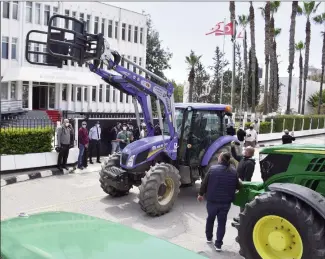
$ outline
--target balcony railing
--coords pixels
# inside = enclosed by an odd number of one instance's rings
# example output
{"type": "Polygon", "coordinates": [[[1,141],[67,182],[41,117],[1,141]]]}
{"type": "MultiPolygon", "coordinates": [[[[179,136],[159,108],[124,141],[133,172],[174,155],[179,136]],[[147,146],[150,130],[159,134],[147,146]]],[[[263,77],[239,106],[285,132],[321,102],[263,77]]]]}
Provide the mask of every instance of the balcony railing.
{"type": "Polygon", "coordinates": [[[23,112],[22,104],[22,100],[1,100],[1,114],[9,114],[23,112]]]}

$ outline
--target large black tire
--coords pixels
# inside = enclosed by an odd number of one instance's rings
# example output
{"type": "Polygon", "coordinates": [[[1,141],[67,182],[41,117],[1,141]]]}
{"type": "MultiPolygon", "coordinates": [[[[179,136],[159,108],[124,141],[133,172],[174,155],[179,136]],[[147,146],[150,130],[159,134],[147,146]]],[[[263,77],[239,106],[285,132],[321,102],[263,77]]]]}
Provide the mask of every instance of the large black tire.
{"type": "MultiPolygon", "coordinates": [[[[127,195],[129,193],[129,189],[128,191],[122,191],[117,189],[112,186],[109,185],[104,181],[100,178],[99,180],[101,185],[101,187],[105,193],[106,193],[113,197],[119,197],[127,195]]],[[[106,170],[111,167],[116,166],[114,167],[119,167],[120,165],[120,158],[121,154],[119,153],[115,153],[111,155],[110,155],[103,165],[106,170]]]]}
{"type": "MultiPolygon", "coordinates": [[[[282,217],[291,223],[297,230],[302,239],[303,253],[301,258],[294,258],[297,259],[325,259],[325,224],[323,219],[309,206],[295,197],[279,192],[266,192],[257,197],[250,203],[246,204],[245,209],[240,215],[239,224],[235,224],[235,226],[238,230],[238,235],[236,239],[240,246],[240,255],[247,259],[263,259],[256,250],[253,241],[253,230],[258,220],[266,216],[272,215],[282,217]]],[[[281,258],[273,257],[272,259],[283,259],[281,258]]]]}
{"type": "Polygon", "coordinates": [[[169,212],[172,208],[175,202],[180,191],[180,176],[178,170],[172,165],[164,163],[158,163],[147,171],[145,175],[142,179],[142,184],[138,187],[140,192],[138,198],[141,209],[151,216],[159,216],[169,212]],[[169,186],[171,182],[174,188],[170,188],[169,195],[164,199],[160,200],[159,195],[160,190],[162,186],[169,186]]]}

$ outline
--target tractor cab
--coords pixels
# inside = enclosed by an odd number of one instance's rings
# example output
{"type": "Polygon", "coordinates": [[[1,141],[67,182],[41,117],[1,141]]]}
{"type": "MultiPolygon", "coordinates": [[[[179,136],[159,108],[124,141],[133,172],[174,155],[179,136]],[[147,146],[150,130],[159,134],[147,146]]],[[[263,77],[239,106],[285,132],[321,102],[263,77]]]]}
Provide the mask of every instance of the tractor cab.
{"type": "MultiPolygon", "coordinates": [[[[231,106],[219,104],[179,103],[175,103],[175,108],[176,124],[179,141],[178,142],[178,153],[177,157],[179,165],[195,167],[200,166],[203,157],[209,147],[219,138],[226,135],[226,117],[231,118],[231,106]]],[[[165,125],[164,130],[164,135],[168,135],[168,129],[165,125]]]]}

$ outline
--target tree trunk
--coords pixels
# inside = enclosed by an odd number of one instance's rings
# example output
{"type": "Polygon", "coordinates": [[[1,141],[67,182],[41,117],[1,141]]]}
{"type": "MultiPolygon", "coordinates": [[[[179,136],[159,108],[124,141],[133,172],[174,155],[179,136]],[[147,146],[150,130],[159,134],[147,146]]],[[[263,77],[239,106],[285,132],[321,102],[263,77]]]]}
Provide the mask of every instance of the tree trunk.
{"type": "Polygon", "coordinates": [[[317,113],[320,114],[320,111],[322,103],[322,94],[323,86],[324,76],[325,60],[325,32],[323,32],[323,39],[322,56],[322,70],[321,75],[320,86],[319,99],[317,113]]]}
{"type": "Polygon", "coordinates": [[[292,74],[294,61],[295,55],[295,35],[296,17],[298,5],[298,1],[293,1],[292,4],[291,22],[290,26],[289,41],[289,65],[288,70],[289,76],[288,89],[287,104],[286,113],[289,114],[291,109],[291,96],[292,78],[292,74]]]}
{"type": "Polygon", "coordinates": [[[301,52],[301,51],[300,49],[299,65],[299,86],[298,101],[299,99],[298,106],[298,112],[300,115],[301,111],[301,107],[302,93],[302,88],[303,72],[303,60],[301,52]]]}
{"type": "Polygon", "coordinates": [[[189,102],[191,103],[193,100],[193,91],[194,85],[195,75],[194,68],[193,66],[190,72],[188,80],[189,82],[189,102]]]}
{"type": "Polygon", "coordinates": [[[231,95],[231,106],[234,107],[235,97],[235,80],[236,76],[235,69],[235,49],[236,31],[236,24],[235,7],[235,3],[234,1],[230,1],[230,5],[229,6],[231,22],[233,23],[233,28],[234,32],[232,36],[233,52],[233,58],[232,63],[233,61],[232,68],[232,78],[231,95]]]}
{"type": "MultiPolygon", "coordinates": [[[[244,63],[245,75],[244,79],[245,79],[244,93],[246,93],[248,92],[248,65],[247,48],[247,39],[246,28],[244,31],[244,44],[243,42],[244,48],[244,63]]],[[[245,103],[245,108],[243,109],[247,110],[247,102],[248,104],[247,93],[246,95],[246,101],[242,101],[245,103]]]]}
{"type": "Polygon", "coordinates": [[[304,116],[305,111],[306,87],[308,73],[309,63],[309,53],[310,49],[311,31],[311,26],[309,16],[307,19],[306,27],[306,31],[305,50],[305,55],[304,74],[303,88],[302,105],[302,113],[304,116]]]}
{"type": "Polygon", "coordinates": [[[255,24],[254,9],[252,1],[250,1],[250,10],[249,8],[250,14],[250,22],[251,42],[251,50],[252,60],[251,64],[252,76],[252,113],[255,113],[256,101],[256,86],[255,82],[256,64],[256,55],[255,36],[255,24]]]}
{"type": "Polygon", "coordinates": [[[268,106],[270,103],[268,99],[269,94],[268,91],[268,83],[269,85],[268,78],[269,69],[270,57],[270,40],[271,36],[270,29],[270,1],[267,1],[265,7],[265,51],[264,49],[265,55],[265,73],[264,92],[264,109],[263,111],[264,115],[267,115],[269,111],[268,106]]]}
{"type": "Polygon", "coordinates": [[[270,45],[269,49],[270,55],[270,67],[269,82],[268,89],[269,87],[268,100],[268,111],[271,112],[272,112],[274,95],[274,86],[275,88],[274,81],[274,77],[276,76],[275,72],[276,64],[277,66],[276,59],[276,54],[274,48],[274,17],[272,16],[270,20],[270,45]]]}
{"type": "Polygon", "coordinates": [[[276,111],[278,110],[279,100],[279,89],[278,72],[278,67],[277,50],[277,44],[274,38],[274,59],[273,76],[273,91],[272,89],[273,98],[271,104],[272,102],[272,111],[276,111]]]}

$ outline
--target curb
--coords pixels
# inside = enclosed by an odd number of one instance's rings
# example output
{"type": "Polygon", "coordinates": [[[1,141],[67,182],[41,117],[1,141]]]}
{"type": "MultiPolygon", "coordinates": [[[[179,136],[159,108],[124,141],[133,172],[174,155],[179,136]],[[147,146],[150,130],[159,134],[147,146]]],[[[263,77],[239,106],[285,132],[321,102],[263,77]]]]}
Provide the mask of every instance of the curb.
{"type": "Polygon", "coordinates": [[[60,169],[45,170],[37,172],[35,172],[27,174],[23,174],[15,176],[13,176],[3,179],[1,179],[1,187],[12,184],[20,182],[25,182],[25,181],[54,176],[62,175],[75,174],[89,173],[97,171],[99,171],[101,167],[89,168],[81,170],[74,167],[72,167],[68,169],[70,170],[63,169],[63,171],[58,170],[60,169]]]}
{"type": "MultiPolygon", "coordinates": [[[[269,144],[259,144],[258,147],[268,147],[277,146],[277,144],[271,144],[267,145],[269,144]]],[[[278,144],[278,145],[282,145],[280,144],[278,144]]]]}

